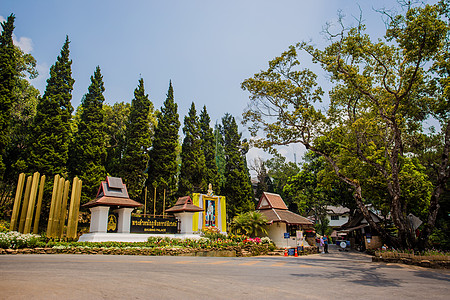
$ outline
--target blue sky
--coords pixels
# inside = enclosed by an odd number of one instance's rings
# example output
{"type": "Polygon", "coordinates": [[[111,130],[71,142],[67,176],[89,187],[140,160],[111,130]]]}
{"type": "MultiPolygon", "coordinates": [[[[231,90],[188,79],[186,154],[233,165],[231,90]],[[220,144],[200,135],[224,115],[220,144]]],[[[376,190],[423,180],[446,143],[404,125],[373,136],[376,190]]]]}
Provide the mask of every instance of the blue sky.
{"type": "MultiPolygon", "coordinates": [[[[385,28],[380,15],[372,9],[396,7],[396,0],[366,1],[337,0],[293,1],[234,0],[222,1],[189,1],[185,0],[149,1],[80,0],[76,1],[24,0],[2,0],[0,16],[5,18],[13,12],[16,16],[15,40],[24,50],[29,52],[36,58],[40,76],[31,82],[43,93],[50,66],[54,63],[67,35],[71,41],[70,45],[73,76],[75,80],[72,102],[74,108],[78,106],[90,83],[90,77],[98,64],[104,77],[106,102],[110,104],[121,101],[130,102],[140,77],[144,79],[146,91],[156,108],[160,108],[166,97],[169,81],[173,83],[175,100],[178,104],[181,123],[191,103],[195,102],[198,112],[205,104],[213,123],[228,112],[239,120],[248,102],[248,93],[240,89],[240,82],[267,67],[267,62],[287,49],[289,45],[302,41],[309,41],[322,48],[326,43],[320,33],[325,24],[336,20],[338,9],[344,13],[348,24],[355,24],[361,8],[368,32],[374,36],[382,36],[385,28]]],[[[285,148],[280,151],[291,159],[296,152],[298,161],[304,151],[299,145],[285,148]]],[[[264,153],[256,149],[249,152],[250,160],[264,153]]],[[[319,81],[327,88],[326,74],[319,73],[319,81]]],[[[318,67],[306,60],[304,66],[319,72],[318,67]]],[[[245,136],[245,128],[239,125],[245,136]]]]}

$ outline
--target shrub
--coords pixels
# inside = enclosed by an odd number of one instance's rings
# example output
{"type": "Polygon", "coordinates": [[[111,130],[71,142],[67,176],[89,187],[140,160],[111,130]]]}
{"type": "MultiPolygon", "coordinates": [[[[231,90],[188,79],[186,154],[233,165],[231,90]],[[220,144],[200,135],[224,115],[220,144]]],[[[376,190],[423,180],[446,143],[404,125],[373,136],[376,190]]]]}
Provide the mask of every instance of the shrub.
{"type": "Polygon", "coordinates": [[[7,232],[0,232],[0,247],[5,249],[10,248],[10,249],[29,248],[33,248],[42,245],[41,240],[41,236],[33,234],[23,234],[16,231],[11,231],[7,232]]]}

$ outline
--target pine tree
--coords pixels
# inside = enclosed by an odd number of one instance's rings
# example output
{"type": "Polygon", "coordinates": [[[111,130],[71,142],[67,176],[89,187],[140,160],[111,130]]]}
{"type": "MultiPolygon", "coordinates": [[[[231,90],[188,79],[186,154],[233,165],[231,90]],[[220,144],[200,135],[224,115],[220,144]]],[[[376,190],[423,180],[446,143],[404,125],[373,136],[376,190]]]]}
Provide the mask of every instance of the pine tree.
{"type": "Polygon", "coordinates": [[[166,189],[166,206],[170,205],[176,192],[177,182],[177,173],[178,169],[177,162],[178,132],[180,125],[179,116],[177,112],[177,105],[174,100],[172,83],[170,82],[166,100],[161,108],[161,112],[157,112],[157,124],[153,141],[152,147],[149,154],[148,177],[146,185],[151,192],[156,185],[158,191],[157,198],[157,213],[163,212],[162,206],[163,200],[163,190],[166,189]]]}
{"type": "Polygon", "coordinates": [[[65,42],[55,64],[50,68],[50,77],[47,81],[47,86],[44,94],[38,103],[34,120],[33,144],[30,150],[29,165],[30,171],[38,171],[50,178],[57,174],[67,177],[67,168],[68,152],[71,135],[71,128],[70,124],[73,108],[71,104],[72,93],[74,81],[72,77],[71,66],[72,62],[69,58],[69,40],[67,36],[65,42]]]}
{"type": "Polygon", "coordinates": [[[9,143],[9,133],[11,109],[14,101],[14,96],[15,78],[17,74],[16,61],[14,54],[14,46],[12,38],[14,27],[15,16],[12,14],[8,17],[7,21],[2,23],[2,32],[0,38],[0,180],[2,179],[5,169],[5,165],[3,161],[3,157],[5,150],[9,143]]]}
{"type": "Polygon", "coordinates": [[[93,199],[96,195],[101,181],[105,179],[106,173],[104,163],[106,158],[105,137],[105,129],[103,103],[105,99],[103,95],[104,89],[100,67],[97,66],[93,76],[91,76],[91,83],[88,89],[88,93],[83,97],[82,104],[82,109],[77,131],[74,136],[73,142],[71,146],[69,166],[71,175],[79,177],[83,183],[81,204],[85,203],[93,199]]]}
{"type": "Polygon", "coordinates": [[[204,106],[200,114],[200,134],[201,148],[203,152],[205,158],[206,174],[205,178],[206,183],[211,183],[213,187],[215,194],[221,195],[220,194],[219,177],[217,164],[216,163],[216,149],[215,140],[212,129],[210,126],[210,118],[206,109],[206,106],[204,106]]]}
{"type": "Polygon", "coordinates": [[[205,192],[207,188],[206,175],[205,157],[203,153],[201,145],[202,145],[199,122],[196,112],[195,104],[192,103],[188,114],[184,119],[184,123],[183,132],[185,136],[182,144],[181,159],[182,160],[178,184],[178,195],[181,196],[196,192],[205,192]]]}
{"type": "Polygon", "coordinates": [[[127,185],[128,191],[131,198],[136,199],[142,195],[142,191],[147,178],[146,170],[149,158],[148,152],[151,145],[151,139],[155,122],[153,109],[153,104],[145,93],[143,79],[139,79],[139,85],[134,92],[134,98],[132,101],[129,119],[127,124],[125,137],[126,143],[124,155],[121,165],[122,167],[122,178],[127,185]]]}
{"type": "Polygon", "coordinates": [[[104,102],[103,108],[105,113],[104,115],[104,119],[106,126],[106,144],[107,156],[105,164],[105,168],[107,173],[112,176],[120,176],[122,168],[122,164],[121,164],[125,149],[125,138],[126,130],[132,104],[123,102],[116,102],[111,106],[105,103],[104,102]]]}
{"type": "Polygon", "coordinates": [[[254,209],[254,198],[250,178],[241,149],[241,143],[237,125],[233,116],[226,114],[222,119],[224,142],[225,157],[226,161],[225,172],[225,183],[224,190],[221,192],[226,196],[227,202],[227,213],[229,218],[232,218],[237,215],[244,212],[250,211],[254,209]]]}

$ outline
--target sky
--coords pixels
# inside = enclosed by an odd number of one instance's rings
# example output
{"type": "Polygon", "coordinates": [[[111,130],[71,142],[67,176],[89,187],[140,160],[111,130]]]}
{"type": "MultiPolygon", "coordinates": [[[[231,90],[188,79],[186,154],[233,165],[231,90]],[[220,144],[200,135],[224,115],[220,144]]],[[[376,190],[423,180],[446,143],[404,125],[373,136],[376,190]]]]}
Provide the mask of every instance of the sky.
{"type": "MultiPolygon", "coordinates": [[[[39,76],[31,82],[43,94],[49,74],[50,66],[54,64],[67,35],[69,36],[74,84],[72,104],[76,109],[86,93],[96,66],[100,66],[103,75],[106,103],[131,102],[140,77],[144,79],[146,92],[157,110],[164,103],[170,79],[174,89],[174,96],[182,124],[190,106],[194,101],[198,113],[205,104],[214,126],[215,121],[220,122],[225,113],[231,113],[240,122],[244,110],[249,102],[249,94],[239,87],[244,80],[267,68],[268,62],[297,42],[308,41],[322,49],[327,43],[321,32],[327,23],[336,23],[338,11],[343,11],[347,25],[355,24],[361,13],[369,34],[378,38],[384,34],[385,26],[380,14],[375,9],[398,7],[395,0],[368,1],[337,0],[293,1],[288,0],[268,1],[264,0],[192,1],[184,0],[148,1],[82,0],[73,1],[43,0],[2,0],[0,7],[0,20],[4,20],[12,13],[16,15],[14,37],[16,44],[36,58],[39,76]]],[[[305,149],[298,144],[279,149],[289,160],[300,159],[305,149]]],[[[325,74],[306,57],[302,64],[319,74],[318,82],[326,89],[330,87],[325,74]]],[[[261,149],[251,149],[246,157],[249,162],[258,157],[269,158],[261,149]]],[[[248,131],[239,123],[239,130],[248,137],[248,131]]]]}

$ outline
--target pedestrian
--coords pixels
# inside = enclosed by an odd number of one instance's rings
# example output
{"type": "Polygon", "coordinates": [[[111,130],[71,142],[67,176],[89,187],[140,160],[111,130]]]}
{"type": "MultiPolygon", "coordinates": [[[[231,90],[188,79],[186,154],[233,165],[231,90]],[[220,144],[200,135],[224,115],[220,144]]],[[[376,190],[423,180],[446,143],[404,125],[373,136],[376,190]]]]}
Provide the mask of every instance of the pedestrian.
{"type": "Polygon", "coordinates": [[[322,247],[322,253],[326,253],[323,251],[325,250],[324,247],[324,241],[322,235],[320,238],[320,247],[322,247]]]}
{"type": "Polygon", "coordinates": [[[328,250],[328,244],[329,240],[327,236],[325,235],[323,238],[324,247],[324,251],[325,253],[329,253],[328,250]]]}

